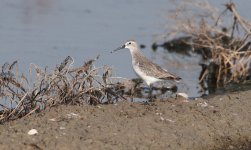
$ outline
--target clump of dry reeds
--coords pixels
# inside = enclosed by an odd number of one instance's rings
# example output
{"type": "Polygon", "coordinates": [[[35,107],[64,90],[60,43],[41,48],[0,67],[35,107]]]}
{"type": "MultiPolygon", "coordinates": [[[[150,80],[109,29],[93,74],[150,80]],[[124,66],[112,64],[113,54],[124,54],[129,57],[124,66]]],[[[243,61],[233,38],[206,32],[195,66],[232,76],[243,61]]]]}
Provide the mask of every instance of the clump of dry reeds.
{"type": "Polygon", "coordinates": [[[206,1],[191,0],[189,1],[184,1],[181,5],[177,5],[176,9],[169,17],[169,22],[173,21],[174,25],[169,26],[169,31],[172,31],[166,36],[170,37],[177,36],[188,36],[192,39],[187,44],[191,45],[194,51],[199,52],[202,54],[207,54],[202,57],[209,60],[207,64],[203,64],[204,68],[200,78],[200,82],[205,82],[209,78],[215,82],[216,86],[223,86],[232,82],[244,82],[250,78],[251,72],[250,64],[251,62],[251,22],[239,15],[239,14],[234,3],[230,2],[225,5],[225,10],[221,13],[217,13],[217,10],[206,1]]]}
{"type": "Polygon", "coordinates": [[[76,68],[72,68],[73,60],[69,55],[52,73],[48,73],[47,69],[42,69],[35,64],[31,64],[30,69],[30,75],[32,76],[35,70],[35,74],[34,81],[29,80],[25,75],[19,75],[19,73],[16,61],[11,64],[6,63],[2,67],[0,75],[0,96],[1,100],[0,107],[0,123],[29,115],[34,112],[38,112],[45,109],[46,107],[50,107],[62,104],[70,104],[77,105],[90,104],[92,105],[113,103],[123,98],[123,85],[119,84],[113,84],[110,80],[113,71],[108,66],[97,68],[94,67],[94,63],[96,59],[90,60],[80,67],[76,68]],[[97,75],[100,71],[104,72],[101,76],[97,75]]]}

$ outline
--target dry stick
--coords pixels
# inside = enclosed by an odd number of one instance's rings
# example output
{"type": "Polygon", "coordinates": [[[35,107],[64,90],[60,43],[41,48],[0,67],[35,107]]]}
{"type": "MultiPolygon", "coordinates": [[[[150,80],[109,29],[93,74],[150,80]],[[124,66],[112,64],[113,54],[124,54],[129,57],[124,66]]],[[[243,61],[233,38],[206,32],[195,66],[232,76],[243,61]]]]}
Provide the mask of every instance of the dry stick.
{"type": "Polygon", "coordinates": [[[231,3],[226,4],[226,7],[232,12],[234,16],[238,21],[242,27],[247,33],[251,34],[250,28],[247,27],[245,22],[244,21],[244,20],[238,13],[234,4],[234,3],[231,2],[231,3]]]}
{"type": "Polygon", "coordinates": [[[245,63],[242,63],[242,61],[239,62],[241,67],[242,72],[241,73],[240,71],[241,75],[245,75],[246,74],[245,63]]]}
{"type": "Polygon", "coordinates": [[[8,118],[15,113],[20,106],[21,104],[25,99],[28,94],[28,92],[26,93],[25,94],[19,102],[18,104],[15,108],[7,117],[8,118]]]}
{"type": "MultiPolygon", "coordinates": [[[[126,80],[130,80],[130,79],[122,77],[108,77],[111,79],[119,79],[126,80]]],[[[95,75],[95,77],[99,77],[102,78],[102,76],[100,75],[95,75]]],[[[188,42],[187,41],[187,43],[188,43],[188,42]]]]}
{"type": "Polygon", "coordinates": [[[101,103],[98,98],[90,94],[87,95],[91,98],[94,98],[96,100],[93,100],[99,104],[101,103]]]}
{"type": "Polygon", "coordinates": [[[10,109],[2,104],[0,104],[0,106],[3,108],[0,108],[6,110],[4,111],[9,111],[10,109]]]}
{"type": "MultiPolygon", "coordinates": [[[[93,72],[94,74],[97,69],[94,69],[92,70],[87,74],[86,73],[87,76],[83,77],[85,78],[81,80],[85,81],[88,77],[92,76],[93,72]]],[[[67,81],[63,80],[63,81],[65,84],[66,86],[67,84],[68,83],[70,82],[68,78],[65,80],[67,81]],[[65,82],[68,81],[67,83],[65,82]]],[[[64,98],[69,96],[71,93],[72,92],[68,92],[64,97],[64,98]]],[[[74,90],[73,89],[73,88],[70,84],[71,88],[70,91],[74,90]]],[[[84,83],[82,81],[81,85],[84,83]]],[[[88,90],[90,90],[89,88],[88,90]]],[[[81,94],[80,92],[79,94],[81,94]]],[[[99,68],[98,67],[98,69],[99,69],[99,68]]],[[[82,86],[80,86],[80,87],[81,87],[82,86]]],[[[59,87],[58,86],[58,88],[59,88],[59,87]]],[[[85,92],[84,91],[84,93],[85,93],[85,92]]]]}
{"type": "Polygon", "coordinates": [[[16,113],[18,114],[15,114],[15,117],[18,117],[23,111],[24,110],[26,109],[24,107],[20,107],[22,108],[16,113]]]}
{"type": "MultiPolygon", "coordinates": [[[[121,95],[119,95],[113,92],[111,93],[112,92],[108,92],[112,94],[112,95],[116,95],[116,96],[121,98],[125,100],[128,100],[126,98],[121,95]]],[[[103,88],[108,88],[103,85],[101,84],[103,83],[101,83],[94,78],[93,79],[93,80],[100,84],[103,88]]]]}
{"type": "Polygon", "coordinates": [[[217,17],[216,21],[215,26],[218,26],[218,23],[221,17],[226,14],[226,13],[228,9],[227,8],[217,17]]]}
{"type": "Polygon", "coordinates": [[[88,92],[89,92],[89,91],[94,89],[94,87],[91,87],[89,88],[84,91],[81,91],[80,94],[79,92],[77,96],[72,99],[74,100],[80,97],[84,94],[88,92]]]}
{"type": "Polygon", "coordinates": [[[235,37],[234,36],[234,34],[235,28],[238,32],[238,26],[236,17],[234,17],[234,21],[232,27],[232,29],[231,38],[235,37]]]}
{"type": "MultiPolygon", "coordinates": [[[[221,73],[222,67],[222,65],[219,65],[219,69],[217,78],[217,82],[215,83],[217,83],[217,87],[218,87],[220,80],[221,73]]],[[[219,58],[220,60],[221,63],[221,57],[219,58]]]]}
{"type": "Polygon", "coordinates": [[[37,110],[39,108],[41,108],[37,105],[34,109],[24,116],[25,117],[29,116],[31,114],[37,110]]]}
{"type": "Polygon", "coordinates": [[[202,82],[204,79],[208,74],[208,69],[206,69],[201,77],[199,81],[199,83],[203,83],[202,82]]]}
{"type": "Polygon", "coordinates": [[[223,52],[221,55],[222,56],[226,59],[223,59],[227,61],[225,62],[228,63],[232,66],[233,66],[233,64],[230,59],[233,57],[226,56],[223,52]]]}
{"type": "Polygon", "coordinates": [[[247,41],[247,40],[251,34],[251,33],[250,33],[246,34],[246,35],[243,41],[246,41],[241,45],[243,46],[241,46],[236,50],[239,51],[249,43],[251,41],[247,41]]]}
{"type": "MultiPolygon", "coordinates": [[[[223,56],[224,64],[224,68],[225,66],[224,71],[226,75],[228,69],[232,68],[234,65],[231,61],[231,59],[235,58],[234,57],[233,54],[232,56],[230,52],[230,56],[226,56],[226,54],[225,53],[221,53],[222,58],[223,56]],[[230,66],[230,67],[227,68],[227,64],[231,65],[230,66]]],[[[224,78],[224,83],[227,81],[226,76],[224,78]]],[[[219,76],[221,74],[221,70],[220,69],[219,71],[219,76]]],[[[220,64],[220,68],[221,69],[222,64],[221,66],[220,64]]],[[[230,82],[232,79],[229,80],[229,81],[230,82]]]]}

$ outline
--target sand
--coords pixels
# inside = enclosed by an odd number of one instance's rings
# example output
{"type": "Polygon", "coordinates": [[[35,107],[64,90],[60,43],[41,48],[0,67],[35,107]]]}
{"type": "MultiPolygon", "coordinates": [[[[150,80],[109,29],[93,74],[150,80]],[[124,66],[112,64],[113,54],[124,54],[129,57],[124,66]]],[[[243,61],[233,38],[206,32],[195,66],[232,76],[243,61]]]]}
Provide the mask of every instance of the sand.
{"type": "Polygon", "coordinates": [[[121,102],[116,104],[92,106],[60,106],[48,109],[40,113],[31,115],[27,117],[13,121],[8,122],[0,126],[0,149],[59,149],[63,150],[74,149],[125,149],[132,150],[157,149],[184,150],[188,149],[198,150],[206,149],[210,150],[227,149],[250,149],[251,139],[251,91],[245,91],[215,96],[205,99],[200,98],[197,100],[186,102],[181,98],[175,98],[162,101],[158,101],[148,104],[141,103],[121,102]],[[27,134],[31,129],[35,129],[39,133],[32,135],[27,134]]]}

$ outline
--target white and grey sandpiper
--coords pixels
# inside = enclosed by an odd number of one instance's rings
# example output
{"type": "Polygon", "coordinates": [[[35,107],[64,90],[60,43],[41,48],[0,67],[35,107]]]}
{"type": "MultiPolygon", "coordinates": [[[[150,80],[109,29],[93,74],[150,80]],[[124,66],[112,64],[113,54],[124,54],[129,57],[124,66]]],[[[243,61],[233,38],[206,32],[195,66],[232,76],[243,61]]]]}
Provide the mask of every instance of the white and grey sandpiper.
{"type": "Polygon", "coordinates": [[[126,48],[129,49],[132,57],[132,64],[133,68],[137,75],[145,81],[150,88],[150,90],[153,83],[160,81],[168,80],[171,81],[177,81],[177,82],[182,79],[181,78],[175,75],[170,73],[166,70],[163,69],[158,65],[153,62],[144,55],[141,51],[138,45],[135,41],[131,40],[130,40],[120,47],[112,51],[113,52],[126,48]]]}

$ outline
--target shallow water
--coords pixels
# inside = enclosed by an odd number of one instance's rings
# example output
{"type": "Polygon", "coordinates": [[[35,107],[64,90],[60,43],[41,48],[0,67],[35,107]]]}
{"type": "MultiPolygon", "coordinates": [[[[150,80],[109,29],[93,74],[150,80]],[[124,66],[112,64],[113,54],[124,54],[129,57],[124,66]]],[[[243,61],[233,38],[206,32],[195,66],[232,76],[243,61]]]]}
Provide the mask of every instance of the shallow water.
{"type": "MultiPolygon", "coordinates": [[[[173,7],[168,0],[160,0],[156,1],[148,0],[110,0],[102,1],[94,0],[90,1],[76,0],[72,1],[66,0],[0,0],[0,49],[1,53],[0,60],[0,65],[7,61],[11,62],[15,60],[19,60],[19,67],[22,72],[28,72],[29,64],[34,63],[43,66],[48,66],[51,68],[58,64],[68,55],[72,56],[75,60],[75,65],[81,64],[88,59],[93,58],[100,54],[100,58],[97,62],[97,66],[108,65],[113,67],[115,75],[113,75],[128,78],[135,78],[136,76],[131,68],[130,55],[127,50],[113,54],[108,53],[129,39],[135,39],[141,44],[146,45],[146,49],[143,49],[144,53],[154,61],[160,64],[161,66],[182,77],[186,86],[179,87],[181,92],[185,92],[192,97],[200,96],[198,82],[200,67],[197,63],[201,60],[196,55],[189,57],[160,50],[155,53],[149,49],[154,40],[155,35],[163,34],[164,30],[164,25],[167,20],[164,20],[164,16],[173,7]]],[[[242,16],[250,18],[251,14],[245,0],[235,0],[242,16]]],[[[222,8],[226,0],[223,1],[211,0],[212,3],[222,8]]]]}

